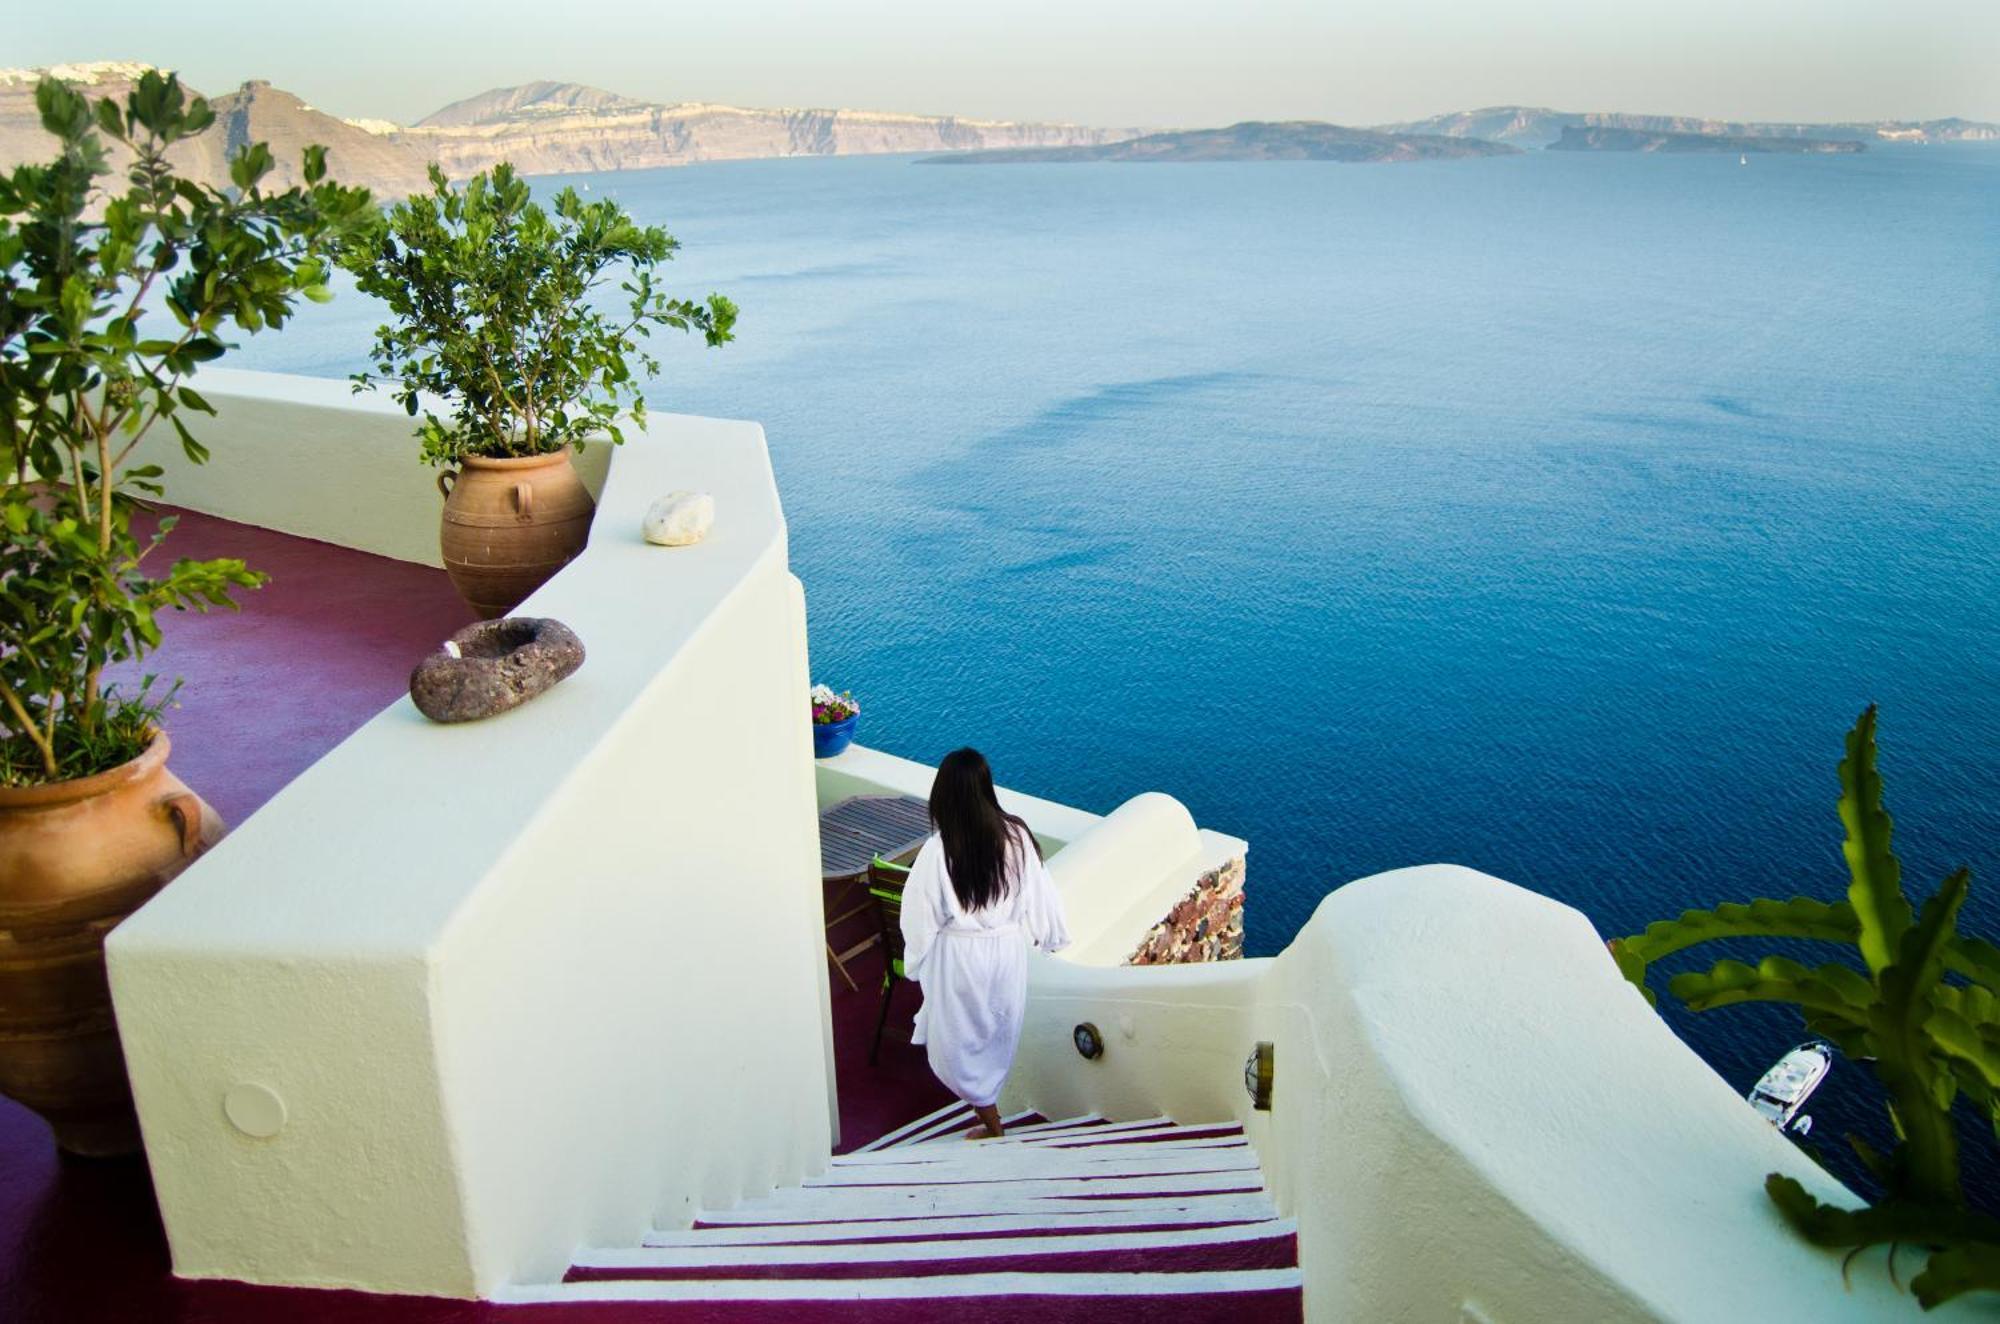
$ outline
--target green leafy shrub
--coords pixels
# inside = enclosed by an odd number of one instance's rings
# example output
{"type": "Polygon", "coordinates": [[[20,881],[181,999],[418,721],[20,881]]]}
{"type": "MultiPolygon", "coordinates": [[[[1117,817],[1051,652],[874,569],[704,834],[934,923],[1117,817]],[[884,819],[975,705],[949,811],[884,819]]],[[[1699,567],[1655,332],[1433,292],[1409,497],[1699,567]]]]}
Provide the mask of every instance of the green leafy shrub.
{"type": "Polygon", "coordinates": [[[263,582],[238,559],[186,560],[157,569],[171,517],[143,538],[132,527],[143,496],[160,494],[160,467],[133,463],[138,446],[164,421],[195,463],[207,458],[184,416],[214,412],[187,381],[201,365],[222,357],[229,327],[249,334],[285,323],[300,296],[321,300],[335,232],[372,212],[367,193],[327,182],[323,149],[305,150],[303,187],[267,193],[259,185],[273,163],[266,145],[254,143],[233,154],[226,192],[176,175],[166,158],[173,145],[211,130],[215,116],[206,100],[186,95],[174,76],[148,72],[120,103],[88,98],[62,82],[45,79],[35,93],[41,122],[58,144],[54,161],[19,166],[0,179],[0,426],[8,461],[0,505],[6,538],[0,568],[0,785],[22,785],[84,777],[117,766],[143,751],[168,695],[120,693],[103,679],[107,667],[141,658],[160,643],[159,612],[231,605],[231,591],[263,582]],[[108,190],[99,182],[113,174],[109,144],[130,155],[122,190],[108,190]]]}
{"type": "Polygon", "coordinates": [[[1774,954],[1753,965],[1731,959],[1670,979],[1671,994],[1695,1012],[1756,1001],[1797,1006],[1810,1031],[1836,1044],[1849,1058],[1869,1063],[1882,1086],[1897,1142],[1886,1156],[1850,1136],[1858,1154],[1886,1191],[1870,1209],[1849,1210],[1820,1202],[1793,1179],[1772,1173],[1765,1188],[1790,1223],[1815,1244],[1854,1251],[1877,1245],[1917,1244],[1932,1253],[1911,1287],[1926,1308],[1970,1290],[2000,1288],[2000,1221],[1967,1208],[1960,1176],[1959,1142],[1951,1110],[1961,1093],[2000,1131],[2000,948],[1955,930],[1971,882],[1968,870],[1957,871],[1918,909],[1904,892],[1877,765],[1875,708],[1868,708],[1847,736],[1839,802],[1850,881],[1845,901],[1763,899],[1688,912],[1610,944],[1621,971],[1653,1002],[1646,980],[1650,963],[1709,940],[1750,938],[1802,939],[1849,947],[1859,960],[1810,966],[1774,954]]]}
{"type": "Polygon", "coordinates": [[[413,195],[393,208],[382,226],[349,246],[343,260],[362,290],[386,303],[396,320],[379,328],[371,354],[375,372],[355,375],[357,390],[397,378],[394,397],[420,425],[424,459],[442,465],[468,455],[498,458],[555,453],[600,433],[622,442],[621,416],[643,425],[644,403],[634,369],[649,375],[659,368],[642,343],[655,326],[701,332],[711,347],[730,341],[737,311],[728,299],[712,293],[704,304],[670,298],[656,287],[654,268],[671,259],[679,244],[663,227],[641,227],[612,199],[586,203],[568,187],[553,198],[553,215],[532,200],[528,184],[505,162],[456,189],[434,165],[430,193],[413,195]],[[592,297],[622,272],[620,307],[607,313],[592,297]],[[427,393],[450,401],[448,419],[424,407],[427,393]]]}

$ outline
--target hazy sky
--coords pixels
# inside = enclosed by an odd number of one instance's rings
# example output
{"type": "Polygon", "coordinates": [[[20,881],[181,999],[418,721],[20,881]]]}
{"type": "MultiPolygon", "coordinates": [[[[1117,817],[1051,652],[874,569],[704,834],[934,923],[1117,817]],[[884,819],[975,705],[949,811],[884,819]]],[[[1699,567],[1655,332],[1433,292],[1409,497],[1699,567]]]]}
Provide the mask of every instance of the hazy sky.
{"type": "Polygon", "coordinates": [[[757,106],[831,106],[1129,125],[1206,125],[1252,118],[1311,118],[1361,124],[1500,103],[1766,119],[1926,118],[1954,114],[2000,121],[2000,0],[1377,0],[1371,4],[1294,0],[1017,0],[976,4],[904,0],[712,0],[698,5],[639,0],[342,0],[328,5],[298,0],[103,0],[65,4],[3,0],[0,65],[31,65],[105,58],[140,59],[180,69],[188,83],[212,93],[261,76],[336,114],[411,121],[462,95],[538,78],[585,82],[657,101],[705,100],[757,106]]]}

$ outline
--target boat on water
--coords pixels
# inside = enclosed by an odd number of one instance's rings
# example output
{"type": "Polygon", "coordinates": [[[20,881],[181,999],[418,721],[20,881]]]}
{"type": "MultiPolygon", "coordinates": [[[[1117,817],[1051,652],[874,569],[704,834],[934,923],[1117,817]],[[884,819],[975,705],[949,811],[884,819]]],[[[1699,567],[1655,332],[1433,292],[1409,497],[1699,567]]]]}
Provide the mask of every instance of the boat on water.
{"type": "Polygon", "coordinates": [[[1743,154],[1739,154],[1739,166],[1747,166],[1747,155],[1743,154]]]}
{"type": "Polygon", "coordinates": [[[1823,1082],[1832,1065],[1834,1049],[1825,1041],[1813,1040],[1800,1045],[1789,1051],[1763,1075],[1748,1093],[1747,1098],[1753,1108],[1780,1131],[1803,1135],[1810,1131],[1812,1118],[1799,1116],[1806,1102],[1823,1082]]]}

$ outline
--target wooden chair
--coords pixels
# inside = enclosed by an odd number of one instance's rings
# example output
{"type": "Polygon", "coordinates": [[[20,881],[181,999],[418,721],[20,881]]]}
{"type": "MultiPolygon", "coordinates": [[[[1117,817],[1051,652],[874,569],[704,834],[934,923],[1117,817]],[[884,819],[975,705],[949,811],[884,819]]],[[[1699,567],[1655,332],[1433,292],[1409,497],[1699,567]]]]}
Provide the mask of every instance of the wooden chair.
{"type": "Polygon", "coordinates": [[[871,1066],[877,1064],[880,1046],[896,985],[906,979],[904,961],[904,944],[900,923],[903,895],[910,869],[877,856],[871,860],[867,875],[868,892],[876,908],[880,928],[879,939],[883,947],[885,968],[881,1008],[869,1059],[871,1066]]]}
{"type": "Polygon", "coordinates": [[[865,892],[850,905],[850,896],[869,879],[867,873],[836,882],[826,904],[827,956],[850,991],[858,991],[858,987],[847,968],[847,963],[882,940],[878,932],[871,932],[862,940],[840,951],[833,949],[831,938],[836,929],[846,921],[872,908],[875,903],[865,892]]]}

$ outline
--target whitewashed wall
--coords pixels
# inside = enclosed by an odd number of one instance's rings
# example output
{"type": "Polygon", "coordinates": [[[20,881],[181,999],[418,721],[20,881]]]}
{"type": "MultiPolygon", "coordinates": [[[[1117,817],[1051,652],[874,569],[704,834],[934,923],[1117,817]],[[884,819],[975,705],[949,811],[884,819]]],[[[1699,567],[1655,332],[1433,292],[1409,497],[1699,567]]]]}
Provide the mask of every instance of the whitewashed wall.
{"type": "MultiPolygon", "coordinates": [[[[696,1204],[757,1194],[817,1170],[829,1152],[831,1062],[820,924],[814,774],[801,696],[806,686],[805,619],[760,429],[749,424],[656,415],[649,434],[616,452],[588,550],[521,609],[571,624],[589,651],[582,670],[530,705],[482,723],[436,727],[400,699],[304,774],[112,935],[107,950],[119,1023],[177,1274],[460,1296],[560,1275],[578,1244],[633,1242],[653,1224],[681,1221],[696,1204]],[[682,486],[716,494],[717,530],[694,548],[652,548],[639,539],[640,512],[655,494],[682,486]],[[256,1139],[225,1118],[225,1097],[248,1088],[282,1100],[283,1127],[256,1139]]],[[[340,384],[203,380],[223,416],[203,429],[218,457],[206,489],[175,473],[173,497],[214,513],[422,560],[434,543],[439,499],[412,458],[406,420],[347,402],[340,384]],[[321,463],[346,443],[354,466],[321,463]]]]}
{"type": "MultiPolygon", "coordinates": [[[[167,470],[162,480],[171,502],[183,508],[412,562],[440,567],[438,470],[421,462],[414,421],[382,391],[357,392],[344,380],[215,368],[203,371],[194,382],[218,412],[217,418],[188,414],[189,430],[215,453],[214,463],[193,465],[164,427],[147,441],[148,458],[167,470]]],[[[578,472],[594,496],[601,491],[615,447],[592,443],[574,456],[578,472]]]]}
{"type": "Polygon", "coordinates": [[[1788,1172],[1825,1199],[1853,1198],[1765,1123],[1676,1037],[1619,975],[1589,921],[1571,908],[1469,869],[1434,865],[1375,876],[1333,891],[1287,950],[1277,957],[1205,966],[1093,969],[1045,958],[1033,964],[1028,1026],[1005,1104],[1070,1115],[1093,1107],[1113,1117],[1242,1118],[1282,1210],[1298,1219],[1309,1317],[1322,1321],[1547,1321],[1764,1319],[1834,1321],[1919,1317],[1912,1299],[1894,1292],[1877,1256],[1856,1264],[1853,1291],[1843,1290],[1838,1256],[1811,1248],[1783,1224],[1762,1190],[1765,1173],[1788,1172]],[[1277,1045],[1273,1111],[1253,1112],[1242,1082],[1244,1062],[1258,1039],[1277,1045]],[[1099,1062],[1084,1062],[1069,1044],[1072,1025],[1095,1022],[1108,1046],[1099,1062]]]}

